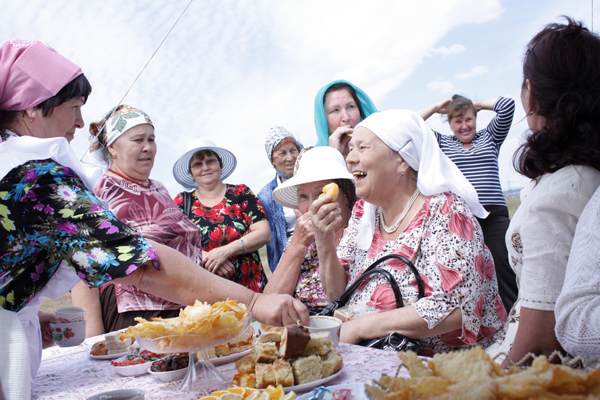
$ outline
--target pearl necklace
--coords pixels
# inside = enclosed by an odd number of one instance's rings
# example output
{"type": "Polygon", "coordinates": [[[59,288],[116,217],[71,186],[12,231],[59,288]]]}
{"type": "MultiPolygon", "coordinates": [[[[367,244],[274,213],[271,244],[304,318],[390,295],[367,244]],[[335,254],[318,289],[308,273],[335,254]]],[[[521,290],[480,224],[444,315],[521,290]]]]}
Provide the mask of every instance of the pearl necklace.
{"type": "Polygon", "coordinates": [[[382,207],[378,207],[377,212],[378,212],[378,216],[382,226],[386,233],[390,234],[396,231],[413,204],[420,193],[418,187],[408,201],[404,209],[396,223],[389,227],[385,224],[382,213],[381,208],[382,207]]]}

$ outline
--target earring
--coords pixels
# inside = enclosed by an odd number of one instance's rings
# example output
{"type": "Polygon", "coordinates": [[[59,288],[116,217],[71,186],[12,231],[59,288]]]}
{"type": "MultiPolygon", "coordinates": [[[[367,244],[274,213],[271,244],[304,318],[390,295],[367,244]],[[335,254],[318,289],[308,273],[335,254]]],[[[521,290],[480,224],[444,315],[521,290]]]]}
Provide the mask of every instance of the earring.
{"type": "Polygon", "coordinates": [[[404,176],[404,173],[401,173],[401,176],[404,176]]]}
{"type": "Polygon", "coordinates": [[[33,123],[34,119],[32,118],[31,117],[30,122],[33,123]]]}

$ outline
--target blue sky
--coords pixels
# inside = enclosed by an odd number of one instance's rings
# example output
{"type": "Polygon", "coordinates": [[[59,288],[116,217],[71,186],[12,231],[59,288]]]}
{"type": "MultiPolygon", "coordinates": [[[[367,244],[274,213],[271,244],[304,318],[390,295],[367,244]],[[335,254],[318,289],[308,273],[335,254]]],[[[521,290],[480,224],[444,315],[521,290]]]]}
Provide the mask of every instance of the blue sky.
{"type": "MultiPolygon", "coordinates": [[[[512,128],[500,154],[500,175],[504,189],[523,187],[528,181],[513,170],[511,159],[527,128],[520,100],[521,63],[524,46],[545,24],[558,21],[559,15],[569,15],[591,27],[592,0],[555,0],[501,1],[486,0],[356,1],[349,0],[269,1],[194,0],[123,102],[142,109],[154,120],[159,148],[151,178],[162,181],[174,197],[181,189],[171,174],[173,164],[193,139],[204,136],[235,153],[239,165],[227,182],[247,184],[256,192],[275,175],[264,151],[265,134],[272,125],[283,125],[308,146],[316,142],[313,114],[314,96],[321,86],[335,79],[347,79],[368,92],[380,110],[395,108],[419,109],[459,93],[478,101],[505,95],[516,99],[517,111],[512,128]]],[[[94,90],[83,111],[86,128],[77,132],[73,145],[75,152],[81,156],[87,148],[87,125],[118,103],[190,0],[154,1],[51,1],[31,0],[26,3],[0,0],[4,23],[0,29],[0,41],[14,38],[42,40],[82,67],[94,90]]],[[[431,128],[450,134],[448,126],[436,115],[427,120],[431,128]]],[[[482,112],[478,117],[478,128],[483,128],[493,116],[493,112],[482,112]]]]}

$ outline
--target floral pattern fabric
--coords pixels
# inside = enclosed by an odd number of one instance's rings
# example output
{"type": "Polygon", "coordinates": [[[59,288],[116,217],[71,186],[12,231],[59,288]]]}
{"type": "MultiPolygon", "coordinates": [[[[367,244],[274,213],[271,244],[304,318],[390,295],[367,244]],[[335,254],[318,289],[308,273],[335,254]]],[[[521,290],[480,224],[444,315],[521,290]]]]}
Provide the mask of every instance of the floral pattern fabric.
{"type": "MultiPolygon", "coordinates": [[[[201,231],[203,250],[207,252],[237,240],[248,234],[250,225],[268,219],[261,203],[253,192],[244,184],[235,185],[227,184],[226,192],[222,201],[213,207],[208,207],[202,204],[193,190],[192,195],[191,218],[201,231]]],[[[236,270],[232,280],[256,292],[262,292],[267,282],[258,251],[234,256],[229,258],[236,270]]],[[[175,198],[175,202],[183,212],[184,209],[184,197],[181,193],[175,198]]]]}
{"type": "MultiPolygon", "coordinates": [[[[10,171],[0,182],[0,306],[11,311],[19,311],[45,286],[63,261],[90,287],[95,287],[113,279],[129,275],[141,265],[151,260],[158,269],[158,259],[148,242],[109,212],[95,196],[87,190],[80,178],[69,168],[49,159],[29,161],[10,171]]],[[[11,132],[4,130],[0,132],[1,141],[11,140],[11,132]]]]}
{"type": "Polygon", "coordinates": [[[307,254],[302,262],[300,272],[294,294],[294,297],[300,301],[312,312],[318,312],[323,310],[329,303],[324,292],[320,278],[319,267],[319,260],[317,252],[316,242],[313,242],[308,248],[307,254]]]}
{"type": "MultiPolygon", "coordinates": [[[[425,352],[441,352],[456,348],[465,348],[477,345],[487,346],[502,339],[507,315],[498,293],[497,281],[491,252],[485,246],[480,225],[464,201],[450,192],[429,197],[406,229],[394,241],[386,241],[381,236],[378,220],[370,249],[366,252],[356,247],[355,241],[363,213],[364,200],[360,200],[355,204],[352,217],[338,247],[337,254],[349,275],[348,286],[358,278],[369,265],[385,255],[393,253],[403,255],[413,261],[423,280],[425,297],[417,300],[418,290],[415,278],[407,265],[398,260],[390,260],[380,265],[394,276],[400,288],[405,305],[412,305],[430,329],[440,323],[456,308],[460,309],[462,316],[462,329],[422,340],[425,352]]],[[[352,297],[351,302],[372,306],[380,313],[395,309],[395,298],[387,280],[375,275],[367,279],[352,297]]]]}
{"type": "MultiPolygon", "coordinates": [[[[95,191],[98,198],[107,202],[111,211],[122,221],[145,237],[175,249],[196,263],[202,266],[202,248],[200,232],[196,225],[183,215],[170,196],[166,188],[160,181],[150,180],[150,187],[147,188],[119,177],[105,174],[98,183],[95,191]]],[[[182,306],[144,292],[133,286],[114,283],[118,312],[145,310],[179,310],[182,306]]]]}

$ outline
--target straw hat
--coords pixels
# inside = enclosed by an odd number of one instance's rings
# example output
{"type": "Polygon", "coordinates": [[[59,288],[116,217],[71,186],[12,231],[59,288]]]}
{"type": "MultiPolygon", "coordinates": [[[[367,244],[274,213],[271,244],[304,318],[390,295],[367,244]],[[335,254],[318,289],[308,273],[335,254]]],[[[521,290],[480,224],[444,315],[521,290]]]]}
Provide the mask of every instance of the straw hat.
{"type": "Polygon", "coordinates": [[[210,150],[216,153],[221,158],[223,165],[221,175],[221,180],[223,180],[230,176],[235,170],[237,163],[236,157],[229,151],[223,148],[216,146],[214,142],[206,139],[198,139],[188,144],[186,151],[175,163],[173,169],[173,175],[177,182],[187,189],[193,189],[197,187],[197,183],[190,173],[190,161],[193,155],[199,151],[204,150],[210,150]]]}
{"type": "Polygon", "coordinates": [[[297,169],[293,177],[287,180],[276,188],[273,192],[273,197],[281,206],[298,209],[298,205],[297,186],[303,184],[324,180],[343,179],[347,179],[354,183],[353,175],[348,170],[343,155],[337,150],[330,147],[323,146],[308,149],[299,159],[297,169]]]}

